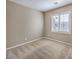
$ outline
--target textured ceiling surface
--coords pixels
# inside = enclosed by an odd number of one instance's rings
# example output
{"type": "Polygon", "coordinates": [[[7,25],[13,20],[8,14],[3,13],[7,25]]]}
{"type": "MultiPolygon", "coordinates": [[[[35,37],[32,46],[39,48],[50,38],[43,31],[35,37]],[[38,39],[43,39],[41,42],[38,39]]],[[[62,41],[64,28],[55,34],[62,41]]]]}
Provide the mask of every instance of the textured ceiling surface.
{"type": "Polygon", "coordinates": [[[65,5],[72,3],[72,0],[10,0],[10,1],[23,5],[33,9],[35,9],[43,12],[53,9],[64,6],[65,5]]]}

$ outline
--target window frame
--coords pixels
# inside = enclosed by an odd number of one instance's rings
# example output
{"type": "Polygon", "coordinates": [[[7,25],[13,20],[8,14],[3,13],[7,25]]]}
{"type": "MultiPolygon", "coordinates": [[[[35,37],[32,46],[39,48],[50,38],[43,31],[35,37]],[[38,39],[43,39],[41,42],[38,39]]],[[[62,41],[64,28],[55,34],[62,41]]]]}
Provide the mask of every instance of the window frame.
{"type": "Polygon", "coordinates": [[[66,12],[55,13],[50,16],[50,30],[52,33],[56,33],[67,34],[71,34],[72,32],[72,15],[71,11],[64,11],[66,12]],[[54,32],[52,29],[52,16],[64,14],[68,14],[69,12],[69,32],[61,32],[63,31],[54,32]]]}

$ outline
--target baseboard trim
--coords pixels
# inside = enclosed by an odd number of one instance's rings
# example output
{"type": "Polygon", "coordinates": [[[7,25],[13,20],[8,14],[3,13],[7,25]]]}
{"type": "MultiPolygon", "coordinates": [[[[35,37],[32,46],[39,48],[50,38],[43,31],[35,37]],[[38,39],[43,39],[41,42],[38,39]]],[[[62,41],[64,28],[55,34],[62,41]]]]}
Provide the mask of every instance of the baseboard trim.
{"type": "Polygon", "coordinates": [[[47,37],[42,37],[34,39],[31,41],[27,42],[16,45],[5,49],[8,50],[21,46],[29,43],[34,42],[36,41],[44,38],[47,39],[54,41],[65,44],[66,45],[72,46],[72,44],[70,43],[65,42],[54,39],[47,37]]]}
{"type": "Polygon", "coordinates": [[[42,37],[53,41],[54,41],[65,44],[66,45],[72,46],[72,44],[70,43],[65,42],[54,39],[47,37],[42,37]]]}
{"type": "Polygon", "coordinates": [[[44,37],[39,37],[41,38],[37,38],[32,40],[31,41],[22,43],[11,47],[5,49],[8,50],[21,46],[29,43],[34,42],[43,38],[44,37]]]}

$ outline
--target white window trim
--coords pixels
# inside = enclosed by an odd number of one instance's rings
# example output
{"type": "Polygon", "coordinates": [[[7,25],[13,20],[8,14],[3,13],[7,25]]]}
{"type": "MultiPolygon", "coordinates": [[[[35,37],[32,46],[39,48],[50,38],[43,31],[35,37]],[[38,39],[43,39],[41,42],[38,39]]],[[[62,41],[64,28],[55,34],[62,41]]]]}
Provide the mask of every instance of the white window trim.
{"type": "Polygon", "coordinates": [[[72,15],[71,11],[64,11],[66,12],[55,13],[52,15],[50,15],[50,31],[53,33],[66,34],[72,34],[72,15]],[[58,15],[61,14],[65,14],[66,13],[70,13],[69,24],[69,32],[60,32],[62,31],[56,32],[52,31],[51,27],[52,29],[52,16],[58,15]]]}

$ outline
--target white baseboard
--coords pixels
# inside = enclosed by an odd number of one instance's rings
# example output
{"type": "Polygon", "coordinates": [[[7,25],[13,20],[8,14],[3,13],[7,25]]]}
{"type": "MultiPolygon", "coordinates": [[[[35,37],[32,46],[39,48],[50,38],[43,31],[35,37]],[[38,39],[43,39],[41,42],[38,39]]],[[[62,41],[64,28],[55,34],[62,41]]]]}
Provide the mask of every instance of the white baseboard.
{"type": "Polygon", "coordinates": [[[38,40],[43,38],[44,37],[39,37],[41,38],[37,38],[32,40],[31,41],[22,43],[8,48],[6,48],[6,50],[10,50],[10,49],[14,48],[27,44],[38,40]]]}
{"type": "Polygon", "coordinates": [[[29,43],[39,40],[43,38],[44,38],[54,41],[65,44],[71,46],[73,45],[70,43],[65,42],[54,39],[47,37],[41,37],[36,39],[35,39],[31,41],[19,44],[8,48],[6,48],[6,50],[10,50],[10,49],[18,47],[29,43]]]}
{"type": "Polygon", "coordinates": [[[72,46],[72,44],[70,43],[65,42],[54,39],[47,37],[42,37],[53,41],[54,41],[65,44],[66,45],[72,46]]]}

